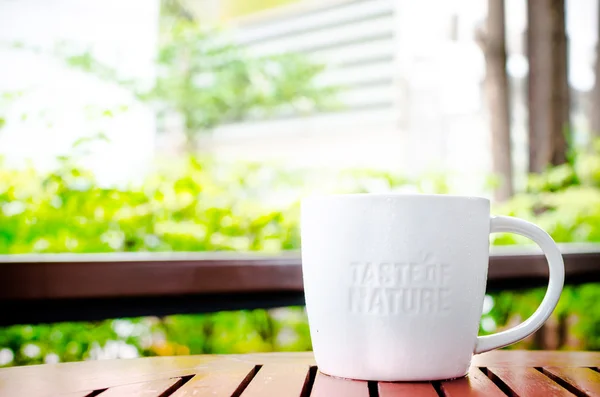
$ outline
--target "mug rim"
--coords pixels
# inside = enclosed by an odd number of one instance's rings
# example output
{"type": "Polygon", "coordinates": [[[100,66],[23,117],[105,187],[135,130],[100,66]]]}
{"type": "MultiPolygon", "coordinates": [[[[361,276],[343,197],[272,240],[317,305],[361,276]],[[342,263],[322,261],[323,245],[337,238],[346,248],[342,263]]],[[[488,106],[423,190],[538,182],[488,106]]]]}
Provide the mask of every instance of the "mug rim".
{"type": "Polygon", "coordinates": [[[489,199],[484,197],[467,195],[447,194],[419,193],[404,193],[398,192],[396,193],[390,192],[388,193],[343,193],[321,194],[316,194],[303,198],[302,201],[307,201],[325,199],[364,199],[377,198],[400,199],[409,198],[430,199],[434,199],[438,200],[443,199],[477,201],[482,201],[490,203],[489,199]]]}

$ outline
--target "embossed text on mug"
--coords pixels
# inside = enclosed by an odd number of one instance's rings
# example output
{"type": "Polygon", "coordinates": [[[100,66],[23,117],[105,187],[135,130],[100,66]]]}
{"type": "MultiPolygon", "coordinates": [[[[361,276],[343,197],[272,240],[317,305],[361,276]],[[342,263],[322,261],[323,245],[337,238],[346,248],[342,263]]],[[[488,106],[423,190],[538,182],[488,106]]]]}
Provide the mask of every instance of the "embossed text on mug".
{"type": "Polygon", "coordinates": [[[349,299],[350,311],[359,314],[385,315],[404,314],[428,314],[443,313],[449,310],[449,296],[451,291],[448,287],[449,266],[445,264],[422,261],[409,262],[350,262],[351,284],[349,292],[349,299]]]}

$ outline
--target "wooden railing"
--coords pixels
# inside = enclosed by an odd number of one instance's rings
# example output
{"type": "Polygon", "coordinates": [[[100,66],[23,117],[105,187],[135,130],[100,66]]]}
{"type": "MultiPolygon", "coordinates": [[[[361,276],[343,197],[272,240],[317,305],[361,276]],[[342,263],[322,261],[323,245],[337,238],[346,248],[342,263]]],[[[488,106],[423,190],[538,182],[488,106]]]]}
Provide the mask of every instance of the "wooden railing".
{"type": "MultiPolygon", "coordinates": [[[[0,256],[0,306],[4,309],[0,318],[0,325],[100,319],[132,316],[206,312],[299,305],[304,303],[300,253],[292,252],[276,255],[221,253],[143,253],[11,255],[0,256]]],[[[546,285],[548,272],[545,260],[540,251],[529,247],[494,247],[491,254],[488,276],[488,291],[525,288],[546,285]]],[[[567,284],[600,281],[600,245],[565,245],[561,247],[565,260],[567,284]]]]}

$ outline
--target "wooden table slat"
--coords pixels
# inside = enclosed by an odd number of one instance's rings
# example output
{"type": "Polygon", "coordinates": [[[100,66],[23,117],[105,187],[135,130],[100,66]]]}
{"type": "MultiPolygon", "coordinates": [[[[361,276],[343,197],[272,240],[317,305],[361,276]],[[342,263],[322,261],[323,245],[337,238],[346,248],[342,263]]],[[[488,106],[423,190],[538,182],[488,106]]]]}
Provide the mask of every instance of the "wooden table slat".
{"type": "MultiPolygon", "coordinates": [[[[59,395],[62,397],[87,397],[91,395],[97,391],[94,390],[87,390],[85,391],[70,392],[68,393],[59,395]]],[[[47,397],[47,394],[42,394],[39,396],[43,396],[46,395],[47,397]]],[[[29,397],[35,397],[30,395],[29,397]]]]}
{"type": "Polygon", "coordinates": [[[575,395],[570,392],[534,368],[526,367],[491,367],[487,369],[493,374],[493,378],[496,378],[503,382],[513,393],[520,397],[560,397],[567,396],[571,397],[575,395]]]}
{"type": "Polygon", "coordinates": [[[271,365],[264,365],[259,371],[242,394],[242,397],[259,397],[266,396],[289,397],[300,397],[305,385],[309,380],[309,373],[310,367],[306,365],[285,364],[281,365],[269,364],[271,365]]]}
{"type": "Polygon", "coordinates": [[[318,372],[312,353],[273,353],[164,357],[38,365],[0,369],[0,397],[26,396],[31,397],[83,397],[94,391],[106,390],[97,395],[101,397],[120,395],[153,397],[171,395],[177,397],[187,396],[236,397],[270,397],[274,395],[284,397],[370,397],[393,397],[405,395],[428,396],[442,395],[446,397],[465,396],[485,396],[498,397],[507,395],[526,396],[600,396],[600,375],[595,368],[600,366],[600,352],[557,352],[504,350],[485,353],[476,357],[468,376],[460,379],[429,383],[368,382],[347,380],[331,377],[318,372]]]}
{"type": "Polygon", "coordinates": [[[438,397],[438,394],[431,383],[398,383],[380,382],[378,385],[379,397],[438,397]]]}
{"type": "Polygon", "coordinates": [[[600,373],[588,368],[568,368],[546,367],[542,369],[546,374],[558,382],[562,381],[568,384],[577,390],[584,393],[589,396],[600,396],[600,373]]]}
{"type": "Polygon", "coordinates": [[[544,367],[548,366],[565,367],[595,367],[600,366],[600,352],[582,351],[538,351],[516,350],[496,350],[474,356],[472,362],[472,366],[483,367],[544,367]]]}
{"type": "Polygon", "coordinates": [[[361,381],[355,381],[331,377],[318,372],[316,376],[312,391],[309,397],[369,397],[368,383],[361,381]]]}
{"type": "Polygon", "coordinates": [[[229,397],[247,385],[255,375],[257,368],[255,364],[240,362],[230,362],[225,366],[215,367],[213,371],[206,371],[196,375],[184,385],[171,395],[174,397],[201,397],[205,396],[218,397],[229,397]]]}
{"type": "Polygon", "coordinates": [[[446,397],[505,397],[505,395],[478,367],[471,367],[469,373],[466,377],[450,381],[445,381],[441,383],[441,388],[445,396],[446,397]]]}
{"type": "Polygon", "coordinates": [[[170,395],[170,392],[183,382],[182,378],[168,378],[147,382],[137,383],[110,388],[100,394],[103,397],[161,397],[166,395],[170,395]]]}

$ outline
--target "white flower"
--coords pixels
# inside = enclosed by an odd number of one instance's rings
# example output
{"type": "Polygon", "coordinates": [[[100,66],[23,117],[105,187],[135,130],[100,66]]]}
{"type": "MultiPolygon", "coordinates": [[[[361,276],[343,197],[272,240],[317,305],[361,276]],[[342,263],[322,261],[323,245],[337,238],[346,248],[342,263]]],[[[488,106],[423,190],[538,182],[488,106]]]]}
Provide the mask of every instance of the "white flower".
{"type": "Polygon", "coordinates": [[[25,211],[26,205],[19,201],[14,201],[5,204],[1,207],[3,212],[7,217],[20,214],[25,211]]]}
{"type": "Polygon", "coordinates": [[[107,342],[102,349],[97,343],[94,343],[92,349],[90,349],[90,354],[89,358],[93,360],[101,360],[123,358],[134,358],[139,357],[139,353],[136,347],[128,344],[123,341],[116,341],[112,340],[107,342]]]}
{"type": "Polygon", "coordinates": [[[157,247],[160,243],[160,239],[157,236],[153,235],[146,235],[144,238],[144,242],[147,247],[153,248],[157,247]]]}
{"type": "Polygon", "coordinates": [[[33,250],[37,252],[38,251],[43,251],[47,249],[50,245],[50,244],[47,239],[40,238],[34,243],[33,250]]]}
{"type": "Polygon", "coordinates": [[[483,310],[482,314],[487,314],[491,311],[494,306],[494,301],[493,297],[489,295],[485,295],[483,305],[483,310]]]}
{"type": "Polygon", "coordinates": [[[39,346],[31,343],[26,345],[25,345],[22,350],[23,354],[28,357],[30,358],[34,358],[39,356],[41,352],[41,350],[39,346]]]}
{"type": "Polygon", "coordinates": [[[114,359],[118,358],[118,356],[120,348],[120,342],[116,341],[108,341],[105,345],[103,350],[104,352],[104,359],[114,359]]]}
{"type": "Polygon", "coordinates": [[[47,364],[54,364],[59,362],[60,360],[59,356],[55,353],[50,353],[45,356],[44,361],[47,364]]]}
{"type": "Polygon", "coordinates": [[[112,323],[112,327],[115,332],[119,337],[124,338],[131,336],[134,330],[135,326],[134,324],[127,320],[114,320],[112,323]]]}
{"type": "Polygon", "coordinates": [[[103,355],[103,350],[97,342],[93,342],[91,347],[89,351],[89,359],[94,360],[99,360],[104,358],[103,355]]]}
{"type": "Polygon", "coordinates": [[[120,231],[107,231],[101,235],[101,240],[109,245],[112,249],[117,250],[123,247],[125,239],[125,234],[120,231]]]}
{"type": "Polygon", "coordinates": [[[492,317],[486,316],[482,318],[481,322],[481,326],[484,331],[488,332],[492,332],[496,330],[496,326],[497,326],[495,321],[492,317]]]}
{"type": "Polygon", "coordinates": [[[78,245],[78,240],[73,238],[66,238],[65,244],[66,248],[70,250],[74,250],[78,245]]]}
{"type": "Polygon", "coordinates": [[[60,208],[62,206],[63,202],[61,198],[57,196],[54,196],[51,200],[51,205],[56,208],[60,208]]]}
{"type": "Polygon", "coordinates": [[[277,335],[276,340],[277,345],[282,346],[286,346],[294,343],[297,342],[298,338],[299,338],[297,333],[292,329],[288,327],[283,327],[277,335]]]}
{"type": "Polygon", "coordinates": [[[14,354],[12,350],[8,348],[2,348],[4,349],[0,349],[0,366],[6,365],[12,362],[14,358],[14,354]]]}
{"type": "Polygon", "coordinates": [[[119,347],[118,357],[124,359],[135,358],[139,357],[139,354],[137,349],[135,346],[122,342],[119,347]]]}

